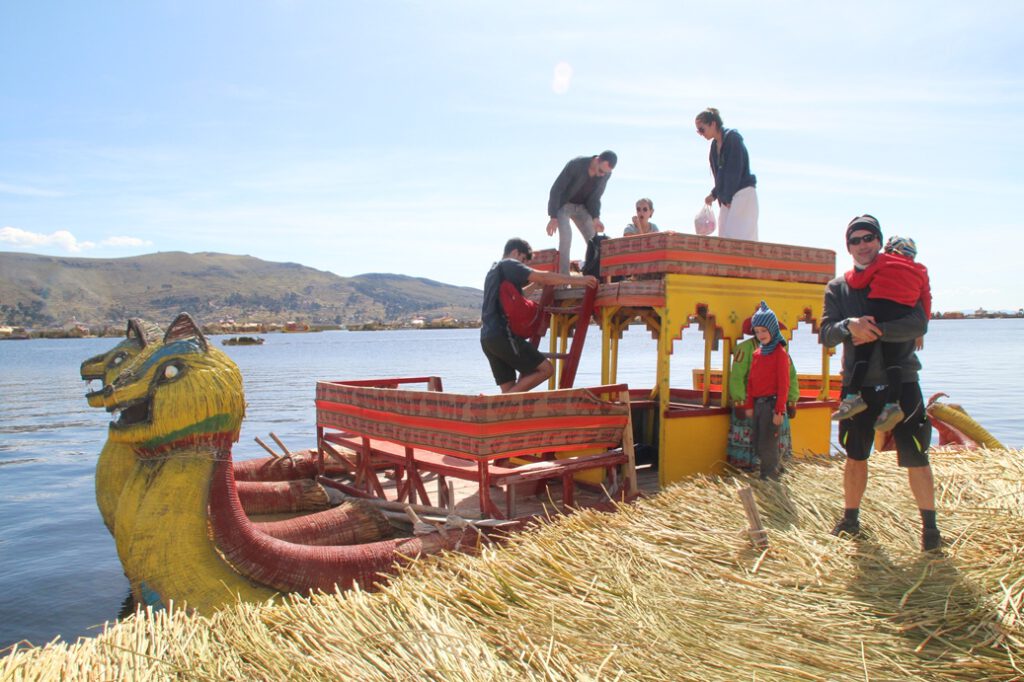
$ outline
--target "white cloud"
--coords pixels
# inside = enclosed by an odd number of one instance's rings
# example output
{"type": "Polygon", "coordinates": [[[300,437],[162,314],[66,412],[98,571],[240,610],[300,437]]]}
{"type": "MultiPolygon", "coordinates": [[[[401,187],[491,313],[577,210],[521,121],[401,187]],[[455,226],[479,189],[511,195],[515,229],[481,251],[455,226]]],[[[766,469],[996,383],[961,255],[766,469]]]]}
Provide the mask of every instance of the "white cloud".
{"type": "Polygon", "coordinates": [[[55,247],[71,253],[75,253],[95,247],[95,243],[86,241],[80,242],[71,232],[64,230],[59,230],[49,234],[44,234],[31,232],[17,228],[7,226],[0,229],[0,242],[8,243],[17,248],[34,249],[38,248],[55,247]]]}
{"type": "MultiPolygon", "coordinates": [[[[31,250],[36,249],[54,248],[71,253],[77,253],[96,248],[98,243],[90,241],[80,241],[70,232],[66,230],[59,230],[49,234],[36,233],[8,226],[0,228],[0,243],[4,243],[16,248],[31,250]]],[[[140,238],[124,236],[115,236],[100,241],[99,246],[120,247],[133,247],[152,246],[152,242],[140,238]]]]}
{"type": "Polygon", "coordinates": [[[123,236],[115,236],[103,240],[99,243],[104,246],[119,247],[135,247],[152,246],[154,242],[135,237],[123,236]]]}

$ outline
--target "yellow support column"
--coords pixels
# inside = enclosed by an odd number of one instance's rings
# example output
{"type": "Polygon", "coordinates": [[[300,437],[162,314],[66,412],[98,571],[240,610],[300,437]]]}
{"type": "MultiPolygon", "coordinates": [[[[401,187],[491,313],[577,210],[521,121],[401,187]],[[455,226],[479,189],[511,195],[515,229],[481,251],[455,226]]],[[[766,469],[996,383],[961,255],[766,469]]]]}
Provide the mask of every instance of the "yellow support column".
{"type": "Polygon", "coordinates": [[[733,352],[733,341],[729,338],[723,338],[722,384],[722,388],[720,400],[720,406],[724,407],[728,407],[729,399],[729,386],[731,375],[731,356],[733,352]]]}
{"type": "Polygon", "coordinates": [[[705,326],[704,337],[704,375],[705,379],[703,383],[702,398],[702,404],[709,407],[710,401],[711,355],[714,336],[714,328],[710,326],[705,326]]]}
{"type": "Polygon", "coordinates": [[[603,307],[600,309],[601,331],[601,383],[607,385],[615,382],[612,378],[613,374],[610,369],[610,365],[615,349],[613,349],[611,340],[613,332],[612,325],[614,310],[610,307],[603,307]]]}
{"type": "Polygon", "coordinates": [[[669,389],[670,357],[672,341],[668,325],[665,320],[667,308],[655,307],[654,312],[661,321],[658,338],[655,385],[654,390],[657,403],[657,414],[659,418],[659,485],[665,487],[664,472],[665,466],[668,455],[668,450],[665,438],[665,422],[664,417],[669,407],[669,389]]]}

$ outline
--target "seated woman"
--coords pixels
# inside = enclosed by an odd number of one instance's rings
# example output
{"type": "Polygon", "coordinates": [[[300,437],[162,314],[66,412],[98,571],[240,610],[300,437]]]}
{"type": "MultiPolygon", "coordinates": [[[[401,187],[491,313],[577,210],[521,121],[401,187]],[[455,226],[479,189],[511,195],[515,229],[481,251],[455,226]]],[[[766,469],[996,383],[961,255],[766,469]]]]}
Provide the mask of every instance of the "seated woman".
{"type": "Polygon", "coordinates": [[[659,231],[657,226],[653,223],[649,221],[654,211],[652,199],[647,198],[642,198],[637,200],[636,205],[636,215],[633,216],[632,223],[626,226],[623,232],[623,236],[628,236],[638,234],[645,234],[659,231]]]}

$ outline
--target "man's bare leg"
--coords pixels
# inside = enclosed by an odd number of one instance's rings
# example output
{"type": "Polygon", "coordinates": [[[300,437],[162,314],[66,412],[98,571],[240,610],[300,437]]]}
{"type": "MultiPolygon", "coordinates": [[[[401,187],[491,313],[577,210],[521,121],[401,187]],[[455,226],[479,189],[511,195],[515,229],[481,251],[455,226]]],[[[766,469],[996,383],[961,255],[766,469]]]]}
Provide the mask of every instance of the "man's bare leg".
{"type": "Polygon", "coordinates": [[[908,468],[907,471],[910,488],[919,509],[928,510],[935,510],[934,489],[934,482],[932,472],[930,465],[908,468]]]}
{"type": "Polygon", "coordinates": [[[518,381],[513,384],[502,384],[500,387],[502,393],[523,392],[528,391],[546,381],[552,376],[554,369],[550,361],[546,360],[531,373],[521,375],[518,381]]]}
{"type": "Polygon", "coordinates": [[[868,471],[868,460],[856,460],[847,458],[844,470],[844,501],[846,509],[859,509],[864,494],[866,490],[868,471]]]}

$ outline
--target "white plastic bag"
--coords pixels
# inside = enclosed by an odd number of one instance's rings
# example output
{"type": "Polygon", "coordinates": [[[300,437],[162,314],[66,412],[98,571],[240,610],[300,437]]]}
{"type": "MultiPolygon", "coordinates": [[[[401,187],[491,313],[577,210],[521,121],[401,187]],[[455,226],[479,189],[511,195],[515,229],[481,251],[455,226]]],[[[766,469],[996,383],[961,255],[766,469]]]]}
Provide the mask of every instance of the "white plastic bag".
{"type": "Polygon", "coordinates": [[[694,218],[694,223],[697,234],[703,236],[711,235],[716,230],[716,219],[713,210],[709,204],[705,204],[694,218]]]}

